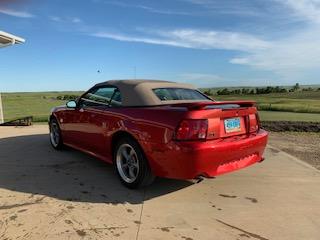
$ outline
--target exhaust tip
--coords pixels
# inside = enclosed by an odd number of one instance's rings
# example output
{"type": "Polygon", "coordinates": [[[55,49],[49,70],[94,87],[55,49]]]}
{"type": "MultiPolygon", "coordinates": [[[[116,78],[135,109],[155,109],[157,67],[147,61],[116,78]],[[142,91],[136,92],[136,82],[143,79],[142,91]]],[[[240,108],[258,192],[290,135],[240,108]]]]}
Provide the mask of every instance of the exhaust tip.
{"type": "Polygon", "coordinates": [[[197,184],[201,182],[205,179],[203,176],[197,176],[195,179],[197,184]]]}
{"type": "Polygon", "coordinates": [[[194,183],[199,183],[206,179],[213,179],[216,177],[209,177],[202,175],[197,176],[194,180],[197,181],[194,183]]]}

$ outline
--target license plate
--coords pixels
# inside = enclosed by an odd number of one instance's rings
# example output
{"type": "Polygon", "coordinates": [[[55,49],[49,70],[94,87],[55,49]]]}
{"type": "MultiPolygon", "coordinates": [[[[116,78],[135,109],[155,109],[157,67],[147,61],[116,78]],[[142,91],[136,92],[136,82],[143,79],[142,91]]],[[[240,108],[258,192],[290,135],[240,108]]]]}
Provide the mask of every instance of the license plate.
{"type": "Polygon", "coordinates": [[[229,133],[241,131],[240,122],[240,118],[231,118],[229,119],[225,119],[224,121],[225,129],[226,133],[229,133]]]}

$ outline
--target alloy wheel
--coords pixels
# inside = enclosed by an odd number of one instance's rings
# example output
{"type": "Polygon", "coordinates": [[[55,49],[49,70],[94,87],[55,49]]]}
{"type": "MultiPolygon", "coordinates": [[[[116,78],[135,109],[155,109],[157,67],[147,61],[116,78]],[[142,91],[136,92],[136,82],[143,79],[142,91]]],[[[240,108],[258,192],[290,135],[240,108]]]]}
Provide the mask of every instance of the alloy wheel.
{"type": "Polygon", "coordinates": [[[117,169],[121,177],[124,181],[128,183],[132,183],[137,179],[139,172],[140,169],[139,164],[139,160],[137,156],[137,154],[133,147],[130,145],[125,143],[121,145],[118,149],[116,156],[116,161],[117,169]]]}

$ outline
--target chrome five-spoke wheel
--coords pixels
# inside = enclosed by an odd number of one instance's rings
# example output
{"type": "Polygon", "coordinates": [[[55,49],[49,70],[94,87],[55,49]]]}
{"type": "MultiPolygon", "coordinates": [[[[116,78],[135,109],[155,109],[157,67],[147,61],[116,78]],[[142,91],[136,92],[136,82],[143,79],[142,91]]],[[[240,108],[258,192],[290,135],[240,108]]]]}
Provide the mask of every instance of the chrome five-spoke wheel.
{"type": "Polygon", "coordinates": [[[116,163],[118,171],[122,179],[127,183],[133,183],[137,178],[139,174],[139,160],[136,152],[132,146],[126,143],[125,143],[120,146],[119,147],[116,156],[116,163]]]}
{"type": "Polygon", "coordinates": [[[59,149],[63,146],[61,134],[60,128],[58,123],[56,119],[52,119],[50,122],[50,141],[52,145],[55,149],[59,149]]]}
{"type": "Polygon", "coordinates": [[[144,154],[142,149],[138,142],[134,139],[130,137],[123,137],[117,140],[113,154],[114,167],[122,183],[127,187],[133,189],[149,185],[152,183],[155,178],[152,172],[147,159],[144,154]]]}

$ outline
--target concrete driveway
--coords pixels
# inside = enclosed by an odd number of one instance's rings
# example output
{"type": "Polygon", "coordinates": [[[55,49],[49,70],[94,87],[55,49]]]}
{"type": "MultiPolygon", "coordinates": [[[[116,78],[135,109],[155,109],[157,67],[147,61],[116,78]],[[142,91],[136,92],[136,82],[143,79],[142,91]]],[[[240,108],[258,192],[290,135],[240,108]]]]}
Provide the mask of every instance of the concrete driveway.
{"type": "Polygon", "coordinates": [[[186,181],[159,179],[149,188],[137,191],[129,190],[123,187],[114,174],[111,166],[91,157],[73,150],[58,152],[52,149],[48,141],[47,126],[35,126],[23,128],[0,127],[0,239],[34,239],[38,240],[51,239],[146,239],[178,239],[182,240],[215,239],[219,240],[228,239],[252,239],[256,240],[275,239],[320,239],[320,172],[279,150],[269,147],[266,153],[266,161],[240,171],[196,184],[186,181]]]}

